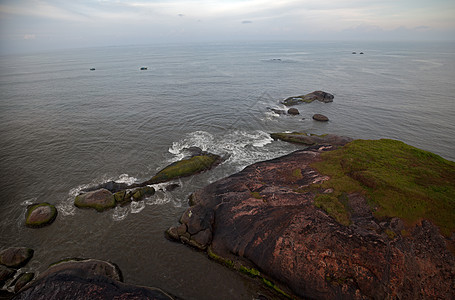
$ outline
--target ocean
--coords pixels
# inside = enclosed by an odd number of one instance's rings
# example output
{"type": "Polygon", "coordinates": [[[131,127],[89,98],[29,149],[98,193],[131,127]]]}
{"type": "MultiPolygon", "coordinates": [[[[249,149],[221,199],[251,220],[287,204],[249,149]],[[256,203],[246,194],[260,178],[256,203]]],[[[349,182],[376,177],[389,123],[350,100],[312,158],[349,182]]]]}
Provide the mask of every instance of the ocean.
{"type": "Polygon", "coordinates": [[[70,257],[95,258],[115,262],[123,272],[125,282],[158,287],[184,299],[253,299],[261,288],[253,281],[207,258],[205,254],[164,238],[164,230],[175,224],[188,206],[187,199],[192,192],[210,183],[239,171],[250,164],[287,154],[302,147],[270,139],[270,132],[297,131],[318,134],[330,133],[362,139],[393,138],[455,161],[455,43],[306,42],[244,43],[183,44],[89,48],[4,56],[0,58],[0,249],[12,246],[25,246],[35,249],[34,258],[23,270],[42,272],[53,262],[70,257]],[[183,157],[183,149],[192,146],[224,156],[226,160],[213,170],[177,181],[180,187],[172,191],[159,191],[148,199],[101,213],[73,207],[74,196],[84,188],[112,180],[130,183],[149,179],[160,169],[183,157]],[[26,206],[36,202],[48,202],[57,206],[59,214],[53,225],[39,229],[30,229],[23,226],[26,206]],[[333,103],[315,102],[296,106],[301,113],[297,116],[277,115],[269,109],[285,109],[279,102],[287,97],[305,94],[316,90],[322,90],[335,95],[333,103]],[[330,120],[327,124],[312,120],[313,113],[325,114],[330,120]]]}

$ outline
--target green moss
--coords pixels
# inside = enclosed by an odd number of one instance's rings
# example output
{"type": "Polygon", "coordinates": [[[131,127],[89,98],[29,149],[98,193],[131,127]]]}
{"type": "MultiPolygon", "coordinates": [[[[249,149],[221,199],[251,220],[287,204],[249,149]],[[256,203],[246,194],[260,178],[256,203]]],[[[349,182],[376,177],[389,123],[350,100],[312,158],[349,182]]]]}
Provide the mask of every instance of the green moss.
{"type": "Polygon", "coordinates": [[[176,162],[172,164],[160,171],[152,178],[145,184],[152,184],[164,182],[174,179],[192,175],[209,169],[215,164],[220,161],[220,157],[216,155],[211,154],[202,155],[196,156],[176,162]]]}
{"type": "Polygon", "coordinates": [[[263,199],[263,198],[259,192],[251,192],[251,197],[252,197],[256,199],[263,199]]]}
{"type": "Polygon", "coordinates": [[[297,169],[292,170],[291,174],[294,179],[302,179],[303,177],[302,173],[300,168],[295,168],[297,169]]]}
{"type": "Polygon", "coordinates": [[[321,194],[316,196],[314,202],[316,206],[324,210],[331,216],[337,220],[341,224],[347,226],[350,224],[350,218],[348,210],[344,204],[336,197],[332,194],[321,194]]]}
{"type": "Polygon", "coordinates": [[[321,185],[321,187],[334,189],[334,197],[321,199],[326,202],[333,202],[333,206],[340,207],[336,202],[341,194],[346,193],[359,192],[364,194],[368,199],[371,206],[375,208],[374,214],[378,218],[399,217],[410,225],[415,223],[422,219],[428,219],[438,226],[444,235],[449,236],[455,229],[455,162],[446,160],[435,154],[415,148],[399,141],[386,139],[379,140],[356,140],[337,150],[326,152],[321,155],[322,160],[311,165],[323,174],[328,175],[332,178],[321,185]]]}
{"type": "Polygon", "coordinates": [[[393,231],[389,229],[386,229],[385,232],[387,234],[388,238],[392,240],[396,237],[396,233],[393,231]]]}
{"type": "Polygon", "coordinates": [[[45,203],[40,203],[32,206],[27,209],[26,217],[26,221],[25,222],[26,226],[33,228],[39,228],[47,225],[52,223],[56,218],[57,216],[57,210],[55,206],[51,204],[44,202],[45,203]],[[45,206],[49,207],[51,211],[50,214],[49,218],[38,221],[32,221],[30,217],[33,211],[40,207],[42,207],[45,206]]]}

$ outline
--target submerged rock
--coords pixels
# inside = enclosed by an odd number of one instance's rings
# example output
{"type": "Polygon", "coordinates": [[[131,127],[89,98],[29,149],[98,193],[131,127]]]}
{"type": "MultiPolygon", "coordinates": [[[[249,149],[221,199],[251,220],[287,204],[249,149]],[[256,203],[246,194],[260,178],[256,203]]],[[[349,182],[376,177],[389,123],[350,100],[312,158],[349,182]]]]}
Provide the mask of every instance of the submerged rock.
{"type": "Polygon", "coordinates": [[[3,265],[0,265],[0,288],[4,285],[7,280],[13,277],[16,272],[16,270],[9,268],[3,265]]]}
{"type": "Polygon", "coordinates": [[[276,140],[280,140],[299,144],[303,144],[308,146],[322,144],[329,144],[335,146],[342,146],[353,140],[352,138],[334,135],[332,134],[317,135],[304,133],[300,132],[293,132],[291,133],[272,133],[271,137],[276,140]]]}
{"type": "Polygon", "coordinates": [[[32,228],[39,228],[44,226],[49,225],[56,219],[57,215],[57,210],[54,205],[47,203],[41,203],[35,204],[30,206],[27,210],[26,215],[25,225],[32,228]]]}
{"type": "Polygon", "coordinates": [[[91,259],[87,260],[62,262],[52,266],[44,272],[40,274],[38,278],[23,288],[13,299],[115,299],[172,299],[172,297],[161,290],[156,288],[138,286],[122,283],[122,278],[121,273],[118,267],[111,263],[98,260],[91,259]]]}
{"type": "Polygon", "coordinates": [[[325,103],[333,102],[334,97],[332,94],[322,91],[314,91],[314,92],[304,95],[289,97],[283,100],[282,103],[287,106],[291,106],[296,105],[303,103],[310,103],[316,100],[325,103]]]}
{"type": "Polygon", "coordinates": [[[399,298],[403,299],[432,298],[450,299],[453,295],[453,271],[455,267],[455,256],[446,247],[451,241],[441,235],[437,227],[430,222],[424,220],[405,228],[400,219],[375,218],[376,208],[368,203],[364,193],[351,192],[340,196],[342,210],[349,213],[347,222],[340,223],[335,211],[328,212],[330,208],[325,201],[333,196],[335,191],[320,184],[329,181],[330,177],[317,172],[312,163],[321,162],[323,150],[326,154],[333,152],[327,150],[338,148],[326,145],[308,150],[300,150],[279,158],[250,165],[240,172],[215,182],[196,192],[190,197],[190,205],[181,218],[180,225],[170,228],[167,232],[169,237],[207,251],[210,257],[236,269],[261,278],[279,290],[304,298],[327,299],[378,299],[399,298]]]}
{"type": "Polygon", "coordinates": [[[10,268],[20,268],[26,265],[33,256],[34,250],[29,248],[23,247],[11,247],[9,248],[4,250],[0,252],[0,264],[10,268]]]}
{"type": "Polygon", "coordinates": [[[116,202],[114,196],[111,192],[106,189],[99,189],[99,190],[88,192],[77,196],[74,201],[74,205],[79,208],[91,208],[95,209],[100,212],[116,206],[116,202]]]}
{"type": "Polygon", "coordinates": [[[325,122],[329,121],[328,117],[324,116],[326,115],[318,114],[314,114],[312,118],[317,121],[320,121],[325,122]]]}

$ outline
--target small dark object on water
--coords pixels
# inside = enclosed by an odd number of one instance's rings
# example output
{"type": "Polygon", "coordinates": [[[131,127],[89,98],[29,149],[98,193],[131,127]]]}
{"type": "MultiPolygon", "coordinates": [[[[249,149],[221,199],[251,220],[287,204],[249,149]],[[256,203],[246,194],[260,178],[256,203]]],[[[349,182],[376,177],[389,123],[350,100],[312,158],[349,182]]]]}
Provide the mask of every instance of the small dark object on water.
{"type": "Polygon", "coordinates": [[[352,54],[356,54],[355,50],[353,53],[352,51],[352,54]]]}
{"type": "Polygon", "coordinates": [[[149,68],[145,67],[141,67],[140,70],[147,70],[149,68]]]}
{"type": "Polygon", "coordinates": [[[95,71],[95,68],[90,68],[90,71],[95,71]]]}
{"type": "Polygon", "coordinates": [[[362,52],[358,53],[361,54],[365,54],[362,52]]]}

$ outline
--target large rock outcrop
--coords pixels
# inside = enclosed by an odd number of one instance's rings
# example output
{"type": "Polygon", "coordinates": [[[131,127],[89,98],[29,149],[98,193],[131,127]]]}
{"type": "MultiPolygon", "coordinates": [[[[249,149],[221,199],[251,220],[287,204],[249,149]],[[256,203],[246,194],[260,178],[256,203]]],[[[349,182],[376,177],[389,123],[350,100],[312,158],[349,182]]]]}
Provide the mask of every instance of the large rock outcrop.
{"type": "Polygon", "coordinates": [[[329,176],[319,174],[311,164],[321,160],[321,152],[332,149],[330,144],[301,150],[279,158],[251,165],[238,173],[213,183],[190,196],[190,206],[183,215],[179,225],[168,230],[168,236],[201,249],[206,249],[210,256],[238,270],[247,270],[255,276],[262,276],[264,282],[275,282],[286,292],[304,298],[327,299],[388,299],[392,298],[411,299],[433,298],[449,299],[454,297],[455,258],[446,245],[451,244],[450,238],[444,237],[432,222],[422,220],[410,226],[398,218],[375,218],[375,208],[370,205],[363,193],[349,193],[340,198],[349,212],[349,219],[345,223],[334,218],[329,206],[315,205],[315,195],[332,195],[333,189],[323,187],[323,183],[329,180],[329,176]]]}
{"type": "Polygon", "coordinates": [[[161,290],[156,288],[144,287],[122,283],[122,277],[119,269],[113,263],[98,260],[90,259],[79,261],[73,260],[59,263],[52,266],[44,272],[40,274],[38,278],[24,287],[13,299],[34,299],[38,300],[59,299],[158,299],[169,300],[173,298],[161,290]]]}

